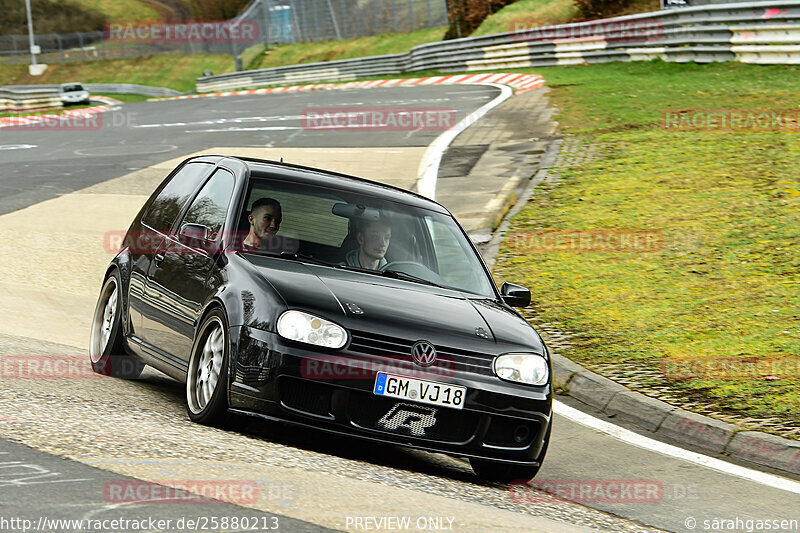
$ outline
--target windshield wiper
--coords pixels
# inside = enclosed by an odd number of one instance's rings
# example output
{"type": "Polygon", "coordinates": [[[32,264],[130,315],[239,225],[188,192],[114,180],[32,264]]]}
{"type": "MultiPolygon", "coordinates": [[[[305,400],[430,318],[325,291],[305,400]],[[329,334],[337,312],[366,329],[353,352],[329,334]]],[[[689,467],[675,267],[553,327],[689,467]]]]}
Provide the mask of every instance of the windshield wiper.
{"type": "Polygon", "coordinates": [[[445,288],[438,284],[424,278],[423,278],[409,274],[403,271],[395,270],[385,270],[376,272],[381,272],[383,276],[388,277],[395,279],[399,279],[403,280],[416,282],[436,287],[445,288]]]}
{"type": "Polygon", "coordinates": [[[315,264],[325,266],[335,266],[330,263],[326,262],[305,254],[289,252],[284,251],[277,255],[280,257],[287,259],[291,259],[315,264]]]}
{"type": "Polygon", "coordinates": [[[307,255],[284,251],[278,253],[269,251],[259,250],[249,250],[244,253],[252,253],[271,257],[275,257],[292,260],[311,263],[326,266],[337,266],[307,255]]]}

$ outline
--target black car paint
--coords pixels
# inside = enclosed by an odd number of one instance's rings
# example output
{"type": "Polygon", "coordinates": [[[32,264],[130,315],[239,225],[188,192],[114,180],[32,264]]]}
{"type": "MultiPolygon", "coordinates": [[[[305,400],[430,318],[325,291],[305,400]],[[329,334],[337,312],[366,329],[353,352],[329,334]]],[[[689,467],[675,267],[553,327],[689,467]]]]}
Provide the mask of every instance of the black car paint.
{"type": "MultiPolygon", "coordinates": [[[[382,335],[413,340],[425,339],[436,345],[463,348],[493,356],[515,351],[539,353],[550,359],[541,337],[517,312],[503,302],[493,283],[494,299],[468,295],[458,291],[282,258],[228,251],[229,241],[217,252],[186,248],[182,254],[166,255],[159,266],[154,265],[155,253],[135,253],[126,247],[113,259],[111,268],[120,270],[123,286],[123,324],[129,351],[150,365],[179,380],[185,380],[192,341],[201,320],[212,306],[224,308],[230,326],[229,403],[231,410],[343,434],[469,457],[478,457],[520,464],[535,464],[552,415],[552,386],[533,387],[505,382],[494,376],[457,372],[437,376],[436,381],[469,387],[464,412],[474,416],[475,429],[466,441],[453,443],[393,434],[359,426],[348,413],[348,402],[376,400],[370,396],[374,379],[334,379],[308,386],[332,387],[329,413],[301,412],[282,401],[279,392],[283,381],[309,382],[300,368],[304,357],[313,354],[337,355],[337,364],[348,365],[349,343],[342,350],[327,350],[282,339],[276,332],[276,321],[281,312],[289,308],[303,310],[326,317],[350,331],[380,331],[382,335]],[[493,419],[531,422],[536,434],[524,447],[483,443],[493,419]],[[347,303],[356,303],[365,313],[356,316],[346,310],[347,303]],[[163,273],[162,284],[152,281],[152,273],[163,273]],[[479,327],[488,332],[487,339],[475,334],[479,327]]],[[[442,205],[395,188],[345,176],[287,165],[247,161],[215,156],[193,159],[232,171],[237,180],[225,227],[235,229],[248,187],[251,165],[295,181],[384,196],[389,199],[447,213],[442,205]]],[[[129,234],[142,230],[140,222],[149,204],[181,166],[177,167],[153,194],[129,228],[129,234]]]]}

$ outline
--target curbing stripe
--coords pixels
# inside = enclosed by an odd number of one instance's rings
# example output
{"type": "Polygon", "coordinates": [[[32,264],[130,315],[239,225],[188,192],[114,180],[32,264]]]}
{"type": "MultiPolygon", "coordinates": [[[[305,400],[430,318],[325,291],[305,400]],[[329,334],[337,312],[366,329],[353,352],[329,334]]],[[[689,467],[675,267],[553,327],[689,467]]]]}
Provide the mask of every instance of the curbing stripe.
{"type": "Polygon", "coordinates": [[[197,98],[223,97],[229,96],[278,93],[282,94],[302,91],[321,90],[347,90],[359,88],[393,87],[401,86],[473,84],[486,82],[503,84],[517,90],[517,94],[521,94],[532,88],[538,88],[544,85],[544,79],[541,75],[514,73],[483,73],[479,74],[465,74],[416,78],[396,78],[384,80],[370,80],[337,84],[329,83],[321,84],[295,85],[283,87],[252,89],[237,91],[205,93],[201,94],[148,99],[152,102],[197,98]]]}

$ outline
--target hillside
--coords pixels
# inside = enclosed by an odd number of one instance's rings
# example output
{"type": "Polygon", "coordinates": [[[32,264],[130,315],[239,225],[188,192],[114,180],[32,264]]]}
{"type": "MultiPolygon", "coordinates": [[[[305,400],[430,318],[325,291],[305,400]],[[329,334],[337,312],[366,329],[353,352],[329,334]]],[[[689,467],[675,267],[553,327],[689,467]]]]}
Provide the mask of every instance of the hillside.
{"type": "MultiPolygon", "coordinates": [[[[102,30],[107,22],[167,20],[224,20],[236,16],[247,4],[249,0],[55,0],[31,0],[31,5],[34,24],[34,31],[38,34],[102,30]]],[[[0,36],[12,34],[21,35],[27,34],[27,20],[24,1],[20,0],[0,0],[0,36]]]]}

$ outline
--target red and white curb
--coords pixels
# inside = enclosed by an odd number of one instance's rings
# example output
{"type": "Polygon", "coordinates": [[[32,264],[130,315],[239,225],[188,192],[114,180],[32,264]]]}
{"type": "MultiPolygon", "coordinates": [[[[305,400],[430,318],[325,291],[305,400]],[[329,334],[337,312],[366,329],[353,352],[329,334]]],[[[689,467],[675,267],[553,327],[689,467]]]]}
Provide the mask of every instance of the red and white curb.
{"type": "Polygon", "coordinates": [[[115,100],[95,97],[94,100],[104,101],[108,100],[110,102],[95,106],[74,110],[69,110],[59,114],[28,115],[5,117],[0,118],[0,128],[30,126],[47,122],[55,124],[75,118],[83,118],[107,111],[111,108],[111,102],[120,103],[115,100]]]}
{"type": "Polygon", "coordinates": [[[123,102],[110,97],[102,96],[91,96],[91,100],[97,101],[103,104],[112,106],[117,105],[122,105],[123,102]]]}
{"type": "Polygon", "coordinates": [[[518,73],[486,73],[482,74],[473,74],[412,78],[390,79],[340,83],[332,83],[303,85],[224,92],[209,93],[152,99],[148,101],[162,101],[200,98],[281,93],[288,93],[319,90],[341,90],[386,87],[399,87],[429,85],[445,85],[491,83],[506,85],[516,90],[514,94],[521,94],[544,86],[545,80],[541,75],[518,73]]]}

